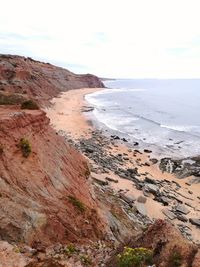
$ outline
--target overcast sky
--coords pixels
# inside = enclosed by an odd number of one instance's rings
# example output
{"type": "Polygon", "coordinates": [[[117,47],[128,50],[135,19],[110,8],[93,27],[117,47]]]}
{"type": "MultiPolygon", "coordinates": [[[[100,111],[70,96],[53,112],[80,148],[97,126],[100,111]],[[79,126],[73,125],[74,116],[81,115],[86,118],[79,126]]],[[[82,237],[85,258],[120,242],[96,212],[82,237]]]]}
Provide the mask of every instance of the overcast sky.
{"type": "Polygon", "coordinates": [[[200,0],[17,0],[0,0],[1,11],[0,18],[0,53],[18,54],[28,56],[64,67],[79,73],[93,73],[103,77],[140,78],[200,78],[200,0]]]}

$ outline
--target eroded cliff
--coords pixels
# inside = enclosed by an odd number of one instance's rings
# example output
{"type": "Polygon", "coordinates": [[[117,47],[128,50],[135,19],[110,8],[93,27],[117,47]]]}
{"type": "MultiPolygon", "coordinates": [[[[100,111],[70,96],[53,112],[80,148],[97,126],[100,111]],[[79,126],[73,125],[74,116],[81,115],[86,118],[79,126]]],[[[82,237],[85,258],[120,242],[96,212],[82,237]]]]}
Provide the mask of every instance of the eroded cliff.
{"type": "Polygon", "coordinates": [[[84,242],[87,238],[91,239],[100,238],[103,229],[102,223],[98,216],[95,203],[92,199],[87,179],[89,174],[89,170],[86,160],[76,151],[65,143],[63,138],[57,135],[55,131],[49,126],[49,121],[44,112],[39,110],[31,111],[22,111],[15,108],[0,107],[0,146],[1,150],[0,161],[0,239],[18,243],[23,242],[30,245],[44,244],[47,245],[57,242],[75,241],[84,242]],[[30,154],[26,157],[23,156],[23,148],[19,145],[22,138],[28,141],[31,148],[30,154]]]}

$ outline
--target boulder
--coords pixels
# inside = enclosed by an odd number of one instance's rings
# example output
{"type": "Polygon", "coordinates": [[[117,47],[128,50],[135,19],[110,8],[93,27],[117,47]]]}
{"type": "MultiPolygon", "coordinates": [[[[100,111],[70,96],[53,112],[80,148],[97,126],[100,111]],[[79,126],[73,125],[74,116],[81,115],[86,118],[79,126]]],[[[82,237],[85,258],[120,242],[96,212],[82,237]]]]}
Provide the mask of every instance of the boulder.
{"type": "Polygon", "coordinates": [[[144,152],[147,153],[152,153],[152,151],[147,149],[144,149],[144,152]]]}
{"type": "Polygon", "coordinates": [[[177,219],[183,222],[187,222],[188,220],[186,216],[179,214],[177,214],[177,219]]]}
{"type": "Polygon", "coordinates": [[[109,177],[107,177],[104,179],[110,182],[118,183],[118,181],[119,180],[115,179],[109,177]]]}
{"type": "Polygon", "coordinates": [[[137,198],[137,202],[145,204],[143,203],[146,203],[147,199],[147,198],[141,195],[142,196],[140,196],[137,198]]]}
{"type": "Polygon", "coordinates": [[[200,227],[200,219],[190,218],[189,220],[191,224],[196,225],[198,227],[200,227]]]}
{"type": "Polygon", "coordinates": [[[190,211],[185,207],[186,206],[182,204],[178,204],[175,209],[176,211],[184,214],[188,214],[190,211]]]}
{"type": "Polygon", "coordinates": [[[145,205],[142,203],[136,202],[135,206],[138,213],[139,213],[144,216],[148,215],[147,214],[147,211],[145,205]]]}
{"type": "Polygon", "coordinates": [[[91,178],[95,181],[94,182],[102,186],[104,186],[108,185],[108,181],[104,181],[94,177],[91,178]]]}
{"type": "Polygon", "coordinates": [[[176,215],[172,212],[167,209],[163,209],[162,212],[165,216],[166,216],[171,220],[175,219],[176,217],[176,215]]]}
{"type": "Polygon", "coordinates": [[[131,196],[124,193],[120,193],[120,198],[130,205],[131,207],[133,203],[136,199],[134,196],[131,196]]]}
{"type": "Polygon", "coordinates": [[[148,183],[144,185],[143,189],[147,192],[154,194],[152,195],[157,195],[159,192],[159,187],[158,186],[153,184],[148,183]]]}

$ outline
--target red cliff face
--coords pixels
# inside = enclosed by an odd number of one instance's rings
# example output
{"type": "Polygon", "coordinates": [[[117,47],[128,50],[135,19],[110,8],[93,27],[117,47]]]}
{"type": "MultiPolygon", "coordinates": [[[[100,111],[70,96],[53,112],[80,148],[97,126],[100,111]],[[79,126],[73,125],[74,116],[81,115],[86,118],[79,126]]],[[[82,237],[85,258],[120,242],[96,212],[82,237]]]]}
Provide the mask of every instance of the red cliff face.
{"type": "Polygon", "coordinates": [[[78,75],[71,72],[65,69],[46,63],[39,62],[32,59],[18,56],[6,55],[0,55],[0,90],[12,93],[19,93],[32,98],[36,99],[39,104],[43,105],[48,103],[51,98],[56,96],[59,92],[64,91],[71,89],[83,88],[92,87],[104,87],[103,83],[101,82],[99,78],[95,76],[90,74],[82,75],[78,75]]]}
{"type": "Polygon", "coordinates": [[[64,140],[59,136],[55,132],[49,125],[49,120],[43,111],[27,111],[23,112],[14,108],[9,108],[1,107],[0,110],[0,239],[10,242],[25,243],[32,245],[36,245],[41,243],[47,245],[57,242],[78,241],[83,242],[88,239],[94,239],[100,237],[102,232],[103,227],[96,211],[96,206],[91,196],[87,179],[88,173],[88,169],[87,162],[77,151],[65,144],[64,140]],[[22,154],[22,148],[19,146],[21,138],[26,138],[31,146],[31,152],[26,159],[22,154]]]}

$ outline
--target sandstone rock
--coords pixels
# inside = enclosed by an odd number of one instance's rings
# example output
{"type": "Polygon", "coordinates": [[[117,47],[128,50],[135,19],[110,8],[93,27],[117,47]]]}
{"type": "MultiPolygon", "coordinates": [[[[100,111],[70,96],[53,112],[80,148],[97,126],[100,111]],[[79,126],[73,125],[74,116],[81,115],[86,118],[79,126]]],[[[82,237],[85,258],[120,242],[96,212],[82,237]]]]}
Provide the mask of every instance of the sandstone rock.
{"type": "Polygon", "coordinates": [[[192,218],[189,219],[189,220],[191,224],[195,225],[199,227],[200,227],[200,219],[192,218]]]}
{"type": "Polygon", "coordinates": [[[182,204],[178,204],[175,209],[177,209],[175,210],[184,214],[188,214],[190,211],[185,207],[186,206],[182,204]]]}
{"type": "Polygon", "coordinates": [[[117,179],[109,178],[111,177],[106,177],[105,179],[110,182],[118,183],[118,180],[117,179]]]}
{"type": "Polygon", "coordinates": [[[167,216],[170,220],[172,220],[176,218],[176,215],[172,212],[166,209],[164,209],[163,208],[162,213],[167,216]]]}
{"type": "Polygon", "coordinates": [[[152,184],[148,184],[146,183],[143,188],[144,188],[145,191],[153,194],[156,195],[159,193],[159,187],[156,185],[152,184]]]}
{"type": "Polygon", "coordinates": [[[126,193],[120,193],[120,198],[122,199],[130,205],[133,206],[131,205],[135,202],[136,198],[134,196],[125,194],[126,193]]]}
{"type": "Polygon", "coordinates": [[[136,209],[138,212],[139,213],[144,216],[148,215],[147,214],[147,211],[145,205],[142,203],[136,202],[135,205],[136,209]]]}
{"type": "Polygon", "coordinates": [[[104,186],[108,185],[108,181],[104,181],[95,177],[92,177],[92,178],[94,181],[95,182],[100,185],[103,186],[104,186]]]}
{"type": "Polygon", "coordinates": [[[177,214],[177,219],[184,222],[187,222],[188,220],[186,216],[179,214],[177,214]]]}

